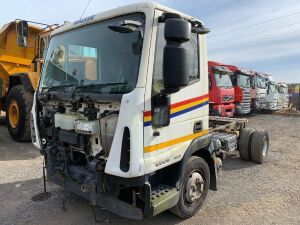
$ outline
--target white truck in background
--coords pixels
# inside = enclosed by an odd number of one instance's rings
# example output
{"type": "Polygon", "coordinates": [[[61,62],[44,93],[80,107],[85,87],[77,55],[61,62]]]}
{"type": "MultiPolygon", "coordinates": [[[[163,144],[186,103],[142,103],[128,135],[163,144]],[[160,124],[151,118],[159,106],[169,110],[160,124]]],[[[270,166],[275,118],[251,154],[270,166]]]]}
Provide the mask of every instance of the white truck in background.
{"type": "Polygon", "coordinates": [[[289,104],[289,98],[288,89],[288,85],[286,83],[282,82],[278,82],[277,85],[277,90],[281,99],[282,103],[282,108],[284,109],[288,108],[289,104]]]}
{"type": "Polygon", "coordinates": [[[252,76],[251,77],[251,111],[259,111],[265,108],[267,91],[267,85],[265,77],[265,74],[257,72],[251,71],[252,76]]]}
{"type": "Polygon", "coordinates": [[[278,110],[278,105],[280,101],[278,92],[276,89],[276,84],[272,76],[273,75],[265,74],[265,77],[267,85],[267,94],[265,100],[265,108],[263,109],[270,111],[274,111],[278,110]]]}
{"type": "Polygon", "coordinates": [[[239,150],[242,159],[263,163],[268,151],[269,139],[267,131],[247,128],[247,120],[229,118],[209,117],[208,92],[208,66],[205,36],[208,31],[201,21],[175,10],[153,3],[139,3],[118,8],[94,15],[59,28],[53,32],[47,53],[38,89],[34,98],[31,119],[32,141],[44,156],[46,164],[47,176],[49,180],[91,201],[93,206],[101,206],[121,216],[136,219],[152,216],[169,209],[182,218],[190,218],[202,207],[209,189],[217,190],[217,172],[226,153],[239,150]]]}

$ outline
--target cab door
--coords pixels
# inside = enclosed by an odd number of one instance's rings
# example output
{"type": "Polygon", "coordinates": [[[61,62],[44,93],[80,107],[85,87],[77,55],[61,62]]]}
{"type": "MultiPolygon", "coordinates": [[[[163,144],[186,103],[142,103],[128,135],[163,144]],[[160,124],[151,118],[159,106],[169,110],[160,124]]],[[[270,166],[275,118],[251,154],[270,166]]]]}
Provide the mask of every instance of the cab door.
{"type": "Polygon", "coordinates": [[[163,89],[163,50],[166,43],[164,36],[164,23],[158,21],[163,12],[156,9],[154,23],[154,28],[152,36],[153,44],[150,50],[151,58],[150,56],[145,98],[144,125],[144,149],[145,173],[149,173],[167,166],[181,160],[192,140],[208,133],[208,74],[205,38],[203,35],[192,33],[190,40],[182,45],[188,52],[189,84],[175,93],[168,95],[170,109],[169,114],[169,123],[159,127],[153,126],[153,110],[151,106],[155,97],[160,94],[163,89]]]}

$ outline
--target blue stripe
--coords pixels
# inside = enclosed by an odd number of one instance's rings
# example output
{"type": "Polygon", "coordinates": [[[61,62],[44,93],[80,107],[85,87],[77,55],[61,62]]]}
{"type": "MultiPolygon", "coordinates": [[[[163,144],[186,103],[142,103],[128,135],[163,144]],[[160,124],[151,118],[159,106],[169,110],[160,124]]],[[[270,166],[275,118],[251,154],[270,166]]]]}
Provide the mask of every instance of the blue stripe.
{"type": "Polygon", "coordinates": [[[184,109],[186,110],[179,111],[175,113],[171,114],[171,116],[169,117],[173,118],[175,117],[183,114],[194,110],[199,108],[208,104],[208,102],[204,102],[200,104],[192,107],[190,108],[184,109]]]}
{"type": "Polygon", "coordinates": [[[149,126],[151,125],[151,121],[146,121],[148,122],[144,122],[144,127],[149,126]]]}
{"type": "MultiPolygon", "coordinates": [[[[170,118],[174,118],[175,117],[183,114],[194,110],[202,107],[203,106],[208,105],[208,101],[204,102],[200,104],[189,108],[184,110],[179,111],[170,115],[170,118]]],[[[146,121],[148,122],[144,122],[144,127],[150,126],[151,125],[151,121],[146,121]]]]}

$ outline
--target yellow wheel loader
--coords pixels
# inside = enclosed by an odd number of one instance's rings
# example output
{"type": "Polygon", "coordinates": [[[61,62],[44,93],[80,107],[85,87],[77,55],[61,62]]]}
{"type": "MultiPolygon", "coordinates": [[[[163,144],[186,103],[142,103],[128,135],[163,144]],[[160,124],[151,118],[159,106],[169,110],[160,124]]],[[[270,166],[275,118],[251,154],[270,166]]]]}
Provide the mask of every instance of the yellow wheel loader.
{"type": "Polygon", "coordinates": [[[0,111],[6,111],[6,121],[9,132],[13,139],[20,142],[26,141],[30,141],[31,137],[30,126],[30,113],[32,105],[33,94],[37,87],[40,75],[41,66],[43,62],[43,54],[48,44],[51,32],[58,26],[56,25],[48,25],[35,22],[20,20],[18,19],[5,25],[0,30],[0,111]]]}

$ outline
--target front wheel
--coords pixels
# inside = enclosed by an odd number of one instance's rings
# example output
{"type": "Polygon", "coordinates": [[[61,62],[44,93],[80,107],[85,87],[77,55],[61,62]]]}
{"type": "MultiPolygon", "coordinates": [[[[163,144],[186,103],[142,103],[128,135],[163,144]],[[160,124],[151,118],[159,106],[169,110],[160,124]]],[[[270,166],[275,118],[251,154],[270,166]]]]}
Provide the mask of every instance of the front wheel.
{"type": "Polygon", "coordinates": [[[29,141],[31,140],[30,123],[30,114],[32,106],[33,98],[33,94],[25,91],[24,87],[21,84],[16,86],[12,87],[8,94],[7,98],[6,117],[6,121],[9,132],[13,139],[20,142],[29,141]]]}
{"type": "Polygon", "coordinates": [[[205,160],[201,158],[196,156],[192,156],[189,160],[186,168],[182,184],[179,201],[175,207],[171,209],[171,212],[180,217],[185,219],[191,217],[200,210],[206,198],[208,192],[210,181],[210,171],[208,166],[205,160]]]}

